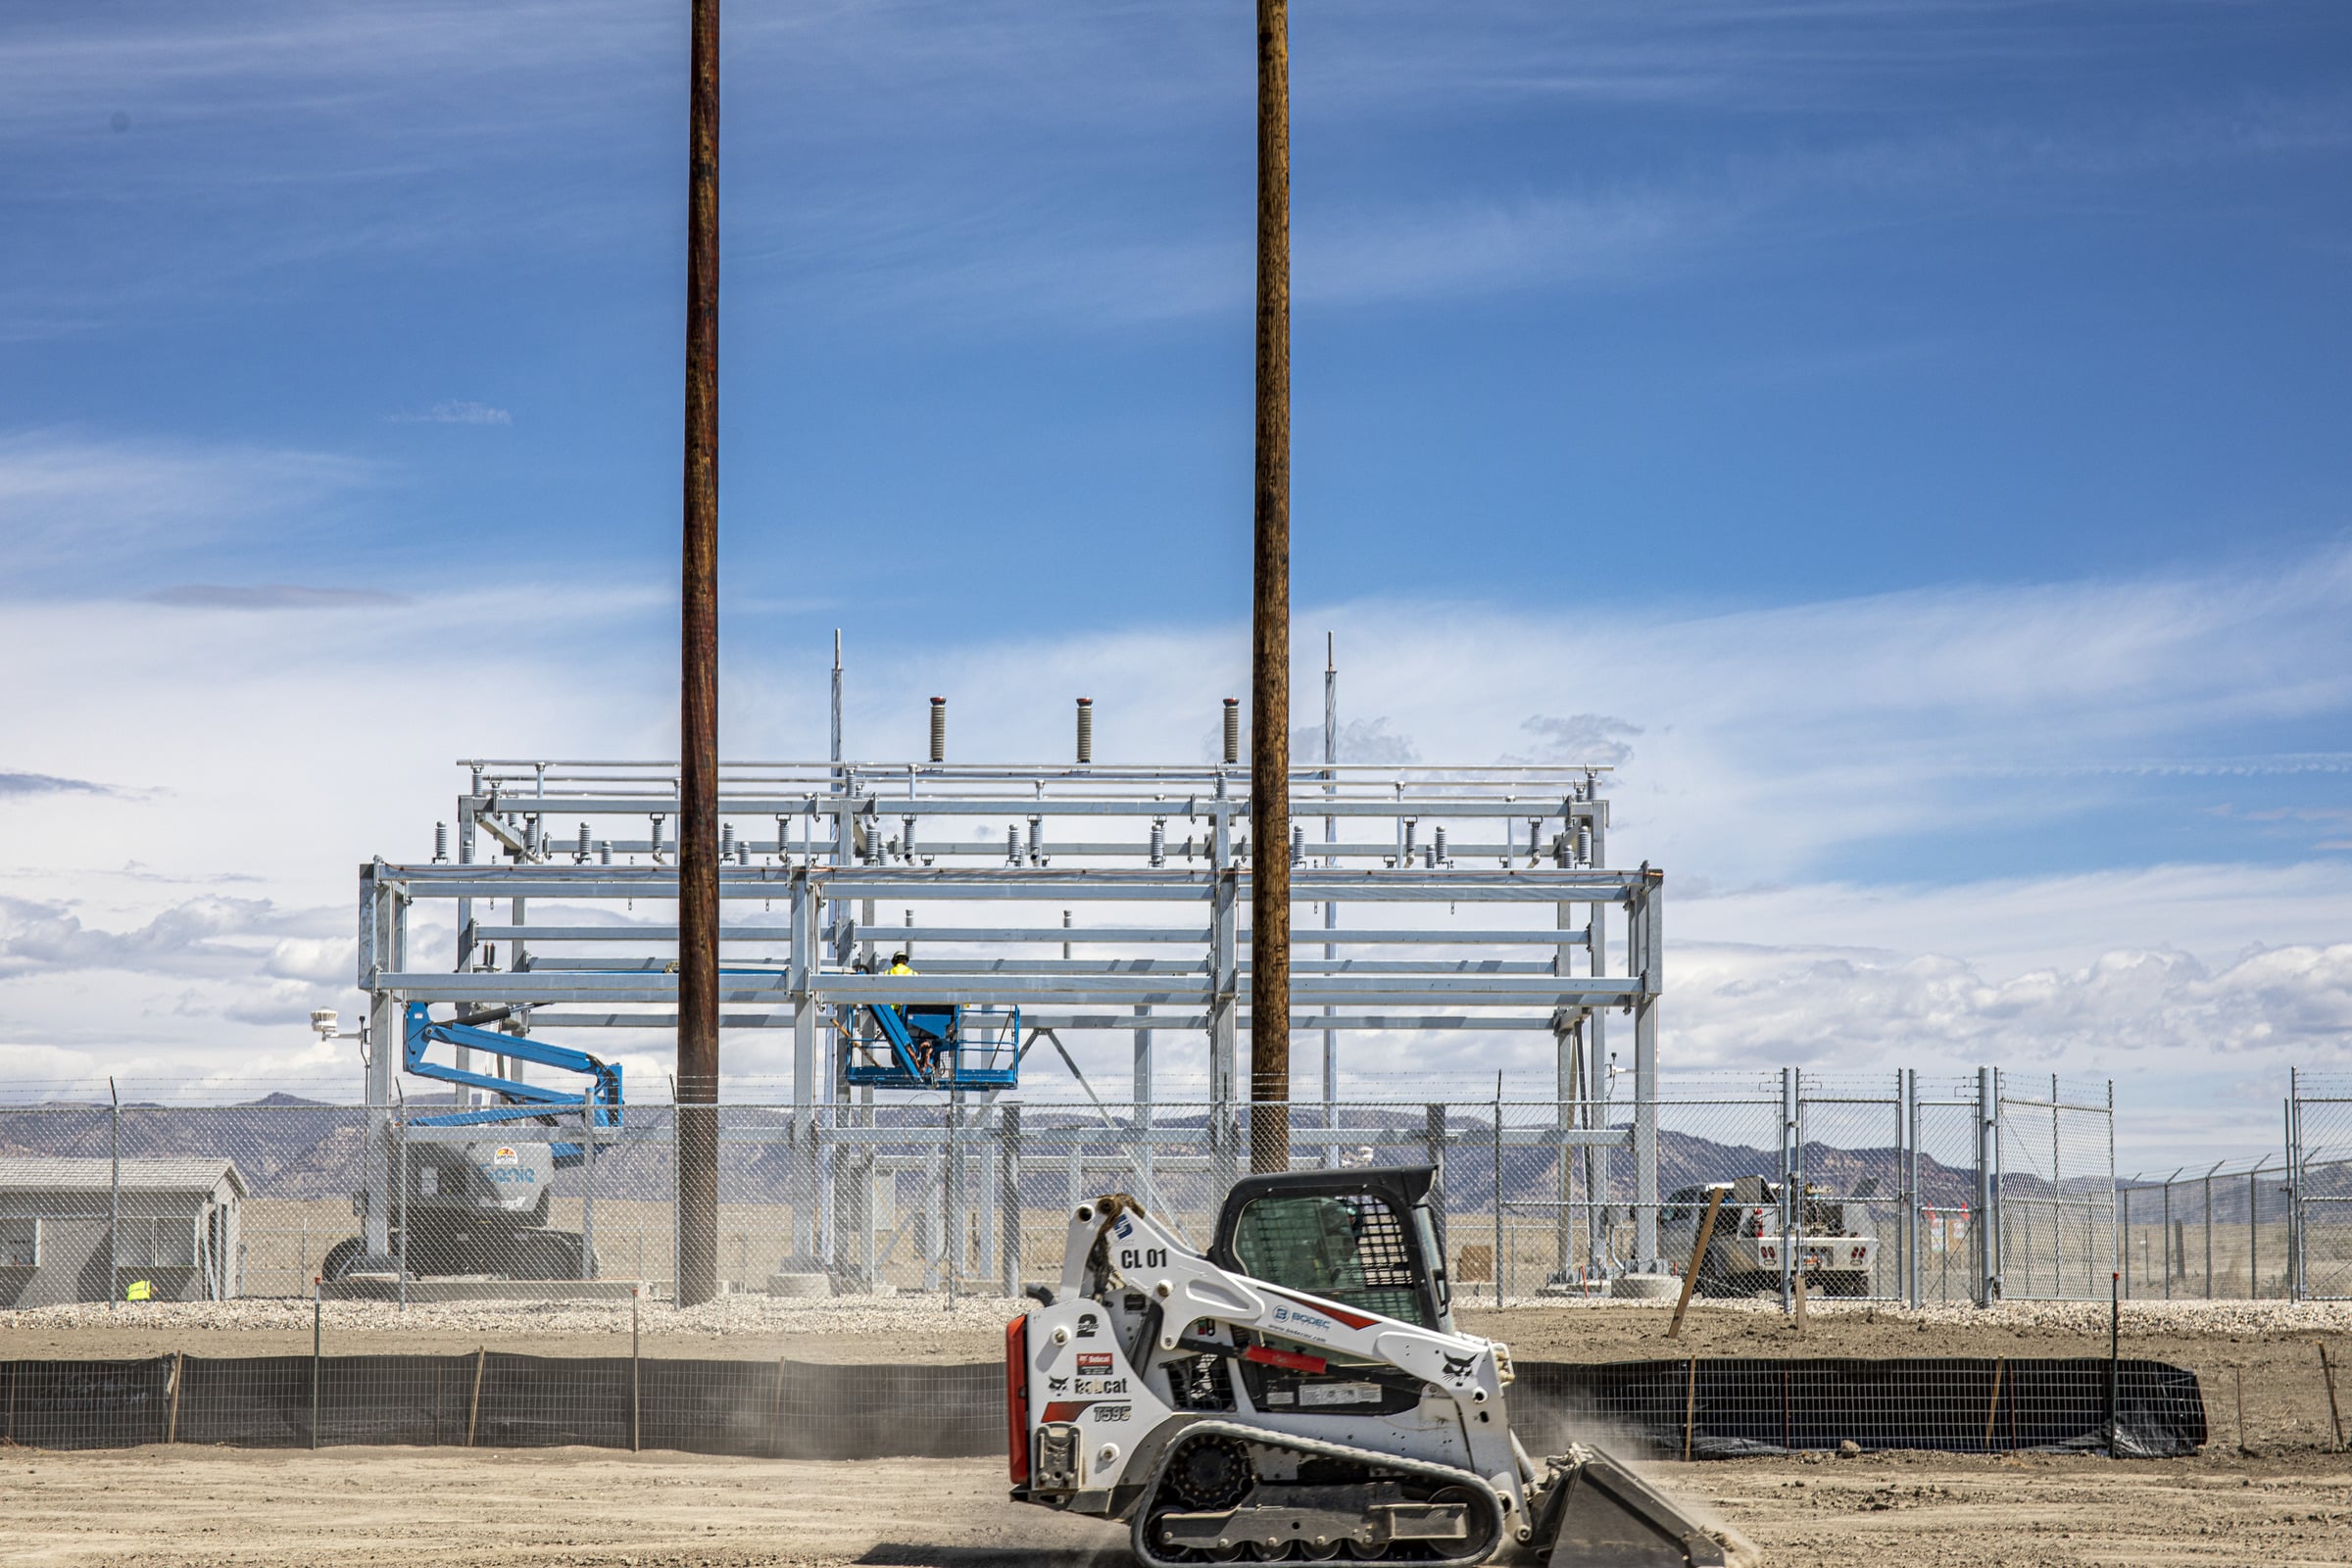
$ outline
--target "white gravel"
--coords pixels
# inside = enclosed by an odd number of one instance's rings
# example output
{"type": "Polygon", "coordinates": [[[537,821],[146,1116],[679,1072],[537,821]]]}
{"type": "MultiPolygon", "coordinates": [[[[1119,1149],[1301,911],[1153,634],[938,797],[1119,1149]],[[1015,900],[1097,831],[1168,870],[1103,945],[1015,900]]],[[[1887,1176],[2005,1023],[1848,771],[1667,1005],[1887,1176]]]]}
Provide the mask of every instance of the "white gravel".
{"type": "MultiPolygon", "coordinates": [[[[639,1305],[642,1332],[666,1339],[805,1335],[897,1338],[909,1332],[997,1332],[1031,1301],[959,1296],[952,1309],[944,1297],[787,1298],[736,1294],[689,1309],[651,1299],[639,1305]]],[[[627,1300],[531,1302],[490,1301],[399,1305],[374,1301],[329,1300],[320,1305],[326,1333],[378,1332],[516,1335],[627,1334],[631,1322],[627,1300]]],[[[314,1304],[302,1298],[248,1298],[217,1302],[76,1303],[0,1312],[0,1338],[10,1330],[310,1331],[314,1304]]]]}
{"type": "MultiPolygon", "coordinates": [[[[2202,1299],[2126,1300],[2120,1306],[2122,1328],[2129,1333],[2214,1337],[2352,1331],[2352,1301],[2209,1300],[2202,1299]]],[[[1927,1305],[1915,1310],[1879,1302],[1810,1299],[1806,1307],[1810,1318],[1860,1317],[1903,1325],[1951,1326],[2079,1334],[2103,1333],[2109,1324],[2108,1301],[2003,1301],[1984,1308],[1966,1303],[1927,1305]]],[[[1502,1309],[1506,1316],[1549,1310],[1618,1312],[1672,1307],[1672,1297],[1661,1302],[1565,1298],[1514,1302],[1502,1309]]],[[[1782,1318],[1777,1299],[1761,1296],[1748,1298],[1705,1298],[1692,1304],[1709,1312],[1734,1311],[1782,1318]]],[[[1492,1305],[1474,1298],[1456,1301],[1457,1310],[1494,1311],[1492,1305]]]]}
{"type": "MultiPolygon", "coordinates": [[[[994,1333],[1031,1302],[989,1297],[959,1297],[951,1309],[943,1296],[811,1299],[736,1294],[690,1309],[652,1299],[640,1305],[642,1331],[664,1339],[812,1335],[886,1338],[994,1333]]],[[[375,1300],[323,1302],[323,1324],[329,1332],[543,1336],[626,1333],[631,1318],[625,1301],[416,1303],[404,1308],[375,1300]]],[[[80,1303],[0,1312],[0,1338],[11,1330],[309,1331],[313,1303],[300,1298],[251,1298],[219,1302],[80,1303]]],[[[2124,1302],[2123,1325],[2130,1333],[2227,1338],[2319,1332],[2352,1334],[2352,1302],[2179,1300],[2124,1302]]],[[[1913,1310],[1859,1302],[1809,1302],[1813,1318],[1863,1316],[1889,1323],[2086,1335],[2105,1332],[2106,1302],[2009,1301],[1988,1308],[1944,1304],[1913,1310]]],[[[1590,1311],[1656,1313],[1672,1302],[1548,1300],[1506,1307],[1505,1319],[1590,1311]]],[[[1778,1304],[1759,1299],[1704,1302],[1706,1310],[1749,1312],[1779,1318],[1778,1304]]],[[[1491,1310],[1472,1300],[1459,1303],[1492,1327],[1491,1310]]]]}

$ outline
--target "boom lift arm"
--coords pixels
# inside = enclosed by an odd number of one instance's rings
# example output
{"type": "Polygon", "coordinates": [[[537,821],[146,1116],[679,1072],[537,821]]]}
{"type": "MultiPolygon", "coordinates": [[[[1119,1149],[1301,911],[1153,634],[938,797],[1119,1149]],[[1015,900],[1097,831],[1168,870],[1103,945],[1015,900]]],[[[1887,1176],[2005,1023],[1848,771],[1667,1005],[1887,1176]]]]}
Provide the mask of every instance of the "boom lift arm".
{"type": "MultiPolygon", "coordinates": [[[[416,1124],[449,1126],[501,1124],[545,1117],[554,1112],[587,1109],[597,1127],[619,1127],[623,1117],[622,1067],[578,1050],[478,1027],[503,1015],[503,1011],[465,1022],[433,1020],[425,1004],[410,1003],[405,1010],[404,1066],[414,1075],[499,1095],[505,1103],[417,1118],[416,1124]],[[590,1080],[581,1091],[561,1090],[429,1060],[427,1053],[436,1044],[488,1053],[574,1073],[590,1080]]],[[[578,1158],[577,1146],[558,1145],[560,1165],[578,1158]]]]}

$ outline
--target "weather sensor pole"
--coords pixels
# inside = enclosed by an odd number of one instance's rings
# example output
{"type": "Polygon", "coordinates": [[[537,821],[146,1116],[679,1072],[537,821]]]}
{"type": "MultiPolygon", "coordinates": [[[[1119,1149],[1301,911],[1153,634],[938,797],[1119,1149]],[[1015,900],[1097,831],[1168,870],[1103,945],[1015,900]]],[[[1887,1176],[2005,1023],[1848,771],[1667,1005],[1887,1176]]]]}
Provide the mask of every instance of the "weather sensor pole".
{"type": "Polygon", "coordinates": [[[1252,646],[1250,1161],[1253,1174],[1290,1169],[1291,828],[1289,803],[1290,338],[1288,0],[1258,0],[1258,151],[1255,359],[1254,591],[1252,646]]]}
{"type": "Polygon", "coordinates": [[[719,854],[717,810],[716,653],[717,393],[719,0],[692,0],[689,220],[684,447],[681,688],[681,754],[678,854],[678,993],[676,1065],[676,1299],[681,1305],[704,1302],[716,1295],[719,854]]]}

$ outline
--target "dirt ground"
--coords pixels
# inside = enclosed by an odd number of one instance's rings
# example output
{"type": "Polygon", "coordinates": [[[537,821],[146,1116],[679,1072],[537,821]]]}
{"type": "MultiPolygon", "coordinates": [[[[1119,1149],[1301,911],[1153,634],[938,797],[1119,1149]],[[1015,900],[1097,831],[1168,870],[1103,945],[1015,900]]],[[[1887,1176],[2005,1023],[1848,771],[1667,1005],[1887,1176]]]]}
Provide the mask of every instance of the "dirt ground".
{"type": "MultiPolygon", "coordinates": [[[[1089,1568],[1125,1562],[1123,1532],[1005,1503],[1002,1468],[988,1460],[836,1463],[739,1460],[565,1449],[462,1454],[406,1448],[344,1448],[299,1453],[150,1447],[80,1454],[0,1453],[0,1491],[11,1524],[0,1540],[0,1564],[67,1568],[334,1568],[377,1564],[488,1568],[742,1568],[752,1564],[1089,1568]]],[[[1652,1466],[1651,1476],[1744,1535],[1767,1564],[1860,1568],[1898,1563],[2021,1568],[2081,1564],[2352,1564],[2352,1457],[2312,1455],[2250,1466],[2239,1461],[1968,1460],[1886,1454],[1809,1464],[1768,1460],[1652,1466]]]]}

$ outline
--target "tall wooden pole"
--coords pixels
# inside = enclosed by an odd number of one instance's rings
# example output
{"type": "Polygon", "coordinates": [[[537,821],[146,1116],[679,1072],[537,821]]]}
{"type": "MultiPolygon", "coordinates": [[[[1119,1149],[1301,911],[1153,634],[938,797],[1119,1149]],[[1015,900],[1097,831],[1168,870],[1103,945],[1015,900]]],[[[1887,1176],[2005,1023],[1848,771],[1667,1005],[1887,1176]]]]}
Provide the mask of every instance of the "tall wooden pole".
{"type": "Polygon", "coordinates": [[[679,983],[676,1056],[676,1299],[683,1305],[707,1300],[716,1294],[718,1012],[718,855],[716,704],[716,628],[719,0],[692,0],[689,213],[684,461],[681,683],[681,758],[678,855],[679,983]]]}
{"type": "Polygon", "coordinates": [[[1289,775],[1290,371],[1290,153],[1287,0],[1258,0],[1258,151],[1255,371],[1254,591],[1252,656],[1250,1151],[1253,1173],[1289,1170],[1291,911],[1289,775]]]}

